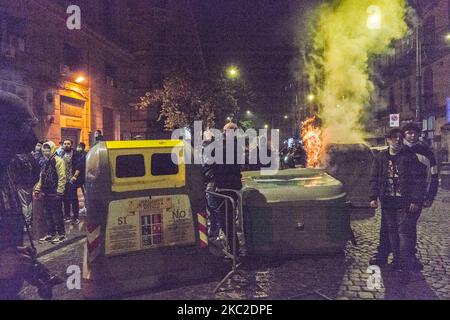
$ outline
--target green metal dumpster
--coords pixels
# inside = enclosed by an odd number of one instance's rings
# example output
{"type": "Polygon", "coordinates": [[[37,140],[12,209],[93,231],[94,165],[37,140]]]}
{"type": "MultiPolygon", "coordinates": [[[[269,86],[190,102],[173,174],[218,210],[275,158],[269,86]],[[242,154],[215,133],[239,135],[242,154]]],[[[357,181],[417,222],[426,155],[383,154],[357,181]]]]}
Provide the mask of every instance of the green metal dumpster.
{"type": "Polygon", "coordinates": [[[347,241],[351,238],[350,219],[346,197],[342,183],[320,169],[309,169],[299,168],[280,171],[273,175],[263,175],[258,171],[243,173],[244,182],[243,197],[244,226],[248,251],[250,255],[293,255],[300,254],[333,253],[342,251],[347,241]]]}

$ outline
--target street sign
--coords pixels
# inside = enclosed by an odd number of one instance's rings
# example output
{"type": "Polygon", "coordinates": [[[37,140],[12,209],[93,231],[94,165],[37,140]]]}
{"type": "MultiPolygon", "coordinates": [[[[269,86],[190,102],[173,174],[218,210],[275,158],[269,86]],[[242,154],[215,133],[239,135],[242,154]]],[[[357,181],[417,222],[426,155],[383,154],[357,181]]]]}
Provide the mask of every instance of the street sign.
{"type": "Polygon", "coordinates": [[[399,127],[400,125],[400,118],[399,114],[390,114],[390,125],[391,129],[393,127],[399,127]]]}

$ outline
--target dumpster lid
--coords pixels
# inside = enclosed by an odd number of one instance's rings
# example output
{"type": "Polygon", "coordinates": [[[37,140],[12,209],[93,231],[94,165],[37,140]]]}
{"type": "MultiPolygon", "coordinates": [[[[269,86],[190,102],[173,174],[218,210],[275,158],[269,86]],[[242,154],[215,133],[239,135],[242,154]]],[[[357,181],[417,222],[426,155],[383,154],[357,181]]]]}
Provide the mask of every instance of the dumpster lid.
{"type": "Polygon", "coordinates": [[[173,147],[183,147],[184,145],[183,140],[133,140],[131,141],[107,141],[106,144],[107,149],[121,149],[142,148],[150,148],[173,147]]]}
{"type": "Polygon", "coordinates": [[[262,205],[259,199],[264,196],[266,203],[314,200],[330,200],[345,196],[342,183],[325,172],[323,169],[298,168],[294,169],[283,170],[273,175],[263,175],[258,171],[243,173],[244,183],[244,197],[249,201],[255,196],[255,201],[262,205]]]}

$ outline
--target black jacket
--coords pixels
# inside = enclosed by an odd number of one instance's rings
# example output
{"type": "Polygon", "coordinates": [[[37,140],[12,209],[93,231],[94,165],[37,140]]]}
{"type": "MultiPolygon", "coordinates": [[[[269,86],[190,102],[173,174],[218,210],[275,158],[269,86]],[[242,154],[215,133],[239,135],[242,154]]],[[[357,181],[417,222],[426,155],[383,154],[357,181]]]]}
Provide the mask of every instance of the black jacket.
{"type": "MultiPolygon", "coordinates": [[[[413,203],[422,204],[424,199],[426,170],[424,168],[413,154],[402,149],[398,156],[398,160],[399,182],[405,204],[413,203]]],[[[382,197],[385,193],[386,182],[388,173],[388,162],[389,150],[386,150],[379,153],[376,157],[372,166],[370,181],[370,192],[369,196],[371,201],[382,197]]]]}
{"type": "Polygon", "coordinates": [[[439,179],[436,160],[431,148],[421,143],[417,143],[417,144],[411,147],[404,145],[405,151],[411,152],[415,156],[416,156],[421,165],[426,172],[425,181],[426,188],[424,196],[425,196],[425,200],[433,201],[437,193],[439,184],[439,179]]]}
{"type": "MultiPolygon", "coordinates": [[[[236,138],[234,142],[234,147],[233,164],[226,164],[227,155],[226,154],[226,142],[224,139],[223,150],[223,164],[216,163],[207,163],[209,159],[212,162],[204,153],[203,158],[204,161],[202,166],[202,170],[204,181],[205,186],[209,184],[214,184],[215,188],[225,189],[229,189],[238,190],[242,189],[242,183],[241,178],[242,178],[240,165],[237,162],[238,158],[237,155],[238,151],[236,138]]],[[[212,156],[214,157],[216,153],[212,152],[212,156]]],[[[244,152],[242,149],[240,152],[244,152]]]]}

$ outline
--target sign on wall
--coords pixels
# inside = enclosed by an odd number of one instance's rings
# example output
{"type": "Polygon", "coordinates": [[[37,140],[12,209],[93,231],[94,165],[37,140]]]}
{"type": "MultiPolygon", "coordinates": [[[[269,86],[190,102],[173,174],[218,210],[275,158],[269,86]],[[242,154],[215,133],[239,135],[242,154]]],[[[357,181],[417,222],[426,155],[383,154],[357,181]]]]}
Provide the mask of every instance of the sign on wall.
{"type": "Polygon", "coordinates": [[[400,115],[398,114],[390,114],[390,124],[388,125],[392,128],[395,127],[399,127],[400,125],[400,115]]]}

